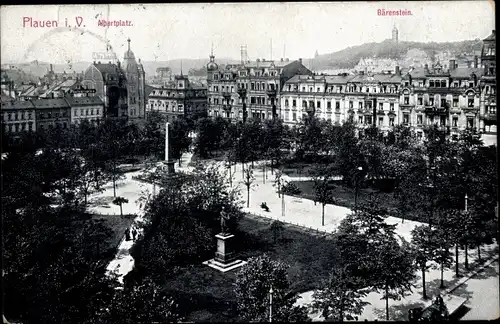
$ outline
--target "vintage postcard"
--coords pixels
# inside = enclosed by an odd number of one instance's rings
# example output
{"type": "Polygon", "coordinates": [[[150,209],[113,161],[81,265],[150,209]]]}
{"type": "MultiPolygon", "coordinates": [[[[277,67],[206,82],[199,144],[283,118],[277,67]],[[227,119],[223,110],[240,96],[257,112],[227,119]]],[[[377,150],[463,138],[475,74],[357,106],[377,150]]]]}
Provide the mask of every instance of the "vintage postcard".
{"type": "Polygon", "coordinates": [[[106,323],[485,320],[500,319],[498,240],[498,212],[495,1],[412,1],[128,4],[18,5],[0,6],[1,80],[1,161],[3,323],[106,323]]]}

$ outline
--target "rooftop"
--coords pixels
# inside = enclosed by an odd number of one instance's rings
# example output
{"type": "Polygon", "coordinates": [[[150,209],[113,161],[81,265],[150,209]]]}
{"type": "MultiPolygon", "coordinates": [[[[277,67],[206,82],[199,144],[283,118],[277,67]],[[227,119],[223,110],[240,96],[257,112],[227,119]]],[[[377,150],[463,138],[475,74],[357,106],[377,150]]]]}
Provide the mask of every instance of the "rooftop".
{"type": "Polygon", "coordinates": [[[97,96],[92,96],[90,97],[67,97],[65,98],[69,105],[72,106],[76,106],[95,105],[102,105],[104,104],[102,100],[97,96]]]}
{"type": "Polygon", "coordinates": [[[45,108],[68,108],[70,107],[67,101],[63,98],[52,98],[48,99],[40,99],[32,100],[33,105],[38,109],[45,108]]]}

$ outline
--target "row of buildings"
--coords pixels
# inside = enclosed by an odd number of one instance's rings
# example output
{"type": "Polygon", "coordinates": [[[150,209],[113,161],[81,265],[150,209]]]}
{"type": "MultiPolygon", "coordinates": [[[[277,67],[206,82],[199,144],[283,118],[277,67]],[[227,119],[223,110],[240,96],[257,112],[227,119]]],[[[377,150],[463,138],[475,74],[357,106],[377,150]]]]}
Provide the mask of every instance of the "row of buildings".
{"type": "Polygon", "coordinates": [[[438,63],[401,71],[397,65],[394,71],[383,73],[373,73],[361,71],[355,75],[318,75],[307,69],[300,60],[291,62],[287,60],[274,61],[260,60],[219,68],[212,54],[207,65],[208,99],[208,116],[220,116],[233,120],[243,120],[243,102],[249,117],[268,119],[273,118],[273,114],[282,118],[286,124],[297,125],[305,115],[312,114],[335,123],[340,123],[351,117],[361,128],[370,125],[376,125],[385,130],[395,125],[403,124],[415,129],[418,136],[422,137],[424,125],[437,124],[450,134],[468,128],[475,128],[486,134],[496,134],[496,105],[495,30],[484,41],[479,66],[477,58],[466,66],[459,67],[455,60],[450,60],[446,64],[438,63]]]}
{"type": "Polygon", "coordinates": [[[118,61],[105,63],[95,62],[88,67],[82,75],[62,74],[55,74],[51,68],[40,84],[21,84],[16,87],[13,82],[6,77],[2,78],[2,129],[9,133],[18,133],[24,131],[36,131],[58,126],[66,129],[71,124],[76,124],[85,119],[94,122],[105,117],[127,118],[132,121],[144,119],[146,115],[146,107],[147,95],[144,70],[140,61],[136,61],[135,56],[130,47],[130,39],[128,39],[128,49],[124,55],[123,64],[118,61]]]}

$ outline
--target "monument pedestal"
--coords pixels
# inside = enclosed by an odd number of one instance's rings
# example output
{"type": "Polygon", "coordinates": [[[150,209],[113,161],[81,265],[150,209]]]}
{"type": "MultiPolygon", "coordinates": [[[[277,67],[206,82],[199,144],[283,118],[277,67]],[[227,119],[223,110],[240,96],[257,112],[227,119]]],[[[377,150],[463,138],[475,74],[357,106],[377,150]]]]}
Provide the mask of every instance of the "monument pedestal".
{"type": "Polygon", "coordinates": [[[217,238],[217,250],[213,259],[204,262],[202,263],[222,272],[226,272],[240,267],[246,264],[247,262],[240,260],[236,260],[235,253],[234,249],[232,243],[231,245],[232,240],[235,236],[231,234],[221,233],[214,236],[217,238]]]}
{"type": "Polygon", "coordinates": [[[164,161],[165,165],[166,165],[168,174],[173,174],[175,173],[175,169],[174,164],[175,166],[175,161],[170,160],[168,161],[164,161]]]}

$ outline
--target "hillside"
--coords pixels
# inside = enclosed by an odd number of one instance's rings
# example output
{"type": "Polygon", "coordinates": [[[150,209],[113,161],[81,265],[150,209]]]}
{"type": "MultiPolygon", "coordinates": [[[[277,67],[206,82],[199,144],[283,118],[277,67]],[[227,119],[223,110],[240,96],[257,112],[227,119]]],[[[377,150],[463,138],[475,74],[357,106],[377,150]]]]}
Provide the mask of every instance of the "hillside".
{"type": "Polygon", "coordinates": [[[408,42],[402,41],[397,44],[389,40],[378,43],[367,43],[357,46],[352,46],[337,52],[322,55],[310,60],[315,69],[344,68],[351,68],[355,66],[361,58],[372,57],[382,57],[403,60],[409,50],[414,49],[422,50],[433,60],[437,53],[445,51],[450,51],[452,55],[460,57],[464,53],[470,53],[480,51],[482,46],[482,41],[478,39],[456,42],[449,42],[439,43],[433,42],[429,43],[413,42],[408,42]]]}

